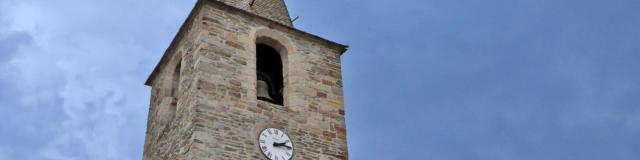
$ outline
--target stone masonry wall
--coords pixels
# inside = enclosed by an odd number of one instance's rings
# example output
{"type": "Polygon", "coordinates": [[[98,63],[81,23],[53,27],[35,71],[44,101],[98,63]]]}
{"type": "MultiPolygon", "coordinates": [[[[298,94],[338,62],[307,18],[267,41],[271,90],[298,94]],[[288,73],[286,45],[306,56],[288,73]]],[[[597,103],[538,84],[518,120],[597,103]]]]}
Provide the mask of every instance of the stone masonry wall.
{"type": "Polygon", "coordinates": [[[293,26],[287,9],[284,0],[225,0],[217,0],[229,5],[242,9],[267,18],[288,26],[293,26]],[[253,5],[251,6],[252,1],[253,5]]]}
{"type": "Polygon", "coordinates": [[[251,160],[264,158],[258,146],[258,133],[265,128],[278,128],[288,133],[295,146],[293,159],[343,160],[348,158],[344,115],[340,59],[341,51],[316,39],[282,27],[272,27],[273,22],[249,16],[236,10],[211,2],[206,1],[195,9],[188,29],[180,32],[187,32],[172,53],[166,53],[174,55],[164,67],[152,85],[152,99],[144,155],[146,160],[181,159],[251,160]],[[257,42],[271,45],[283,54],[285,106],[275,105],[256,99],[256,63],[255,46],[257,42]],[[171,74],[179,60],[181,64],[180,93],[177,99],[170,97],[171,74]],[[171,102],[176,104],[175,114],[171,113],[171,102]]]}
{"type": "Polygon", "coordinates": [[[176,37],[177,44],[173,50],[169,50],[167,54],[171,55],[170,60],[161,70],[152,86],[152,90],[151,101],[144,148],[143,159],[147,160],[184,159],[193,143],[193,125],[196,97],[197,92],[191,88],[195,76],[193,68],[195,61],[194,51],[199,47],[197,40],[200,32],[194,31],[196,25],[186,25],[181,32],[185,32],[184,37],[176,37]],[[178,66],[181,62],[180,75],[180,84],[178,91],[178,97],[173,97],[171,94],[174,69],[178,66]]]}

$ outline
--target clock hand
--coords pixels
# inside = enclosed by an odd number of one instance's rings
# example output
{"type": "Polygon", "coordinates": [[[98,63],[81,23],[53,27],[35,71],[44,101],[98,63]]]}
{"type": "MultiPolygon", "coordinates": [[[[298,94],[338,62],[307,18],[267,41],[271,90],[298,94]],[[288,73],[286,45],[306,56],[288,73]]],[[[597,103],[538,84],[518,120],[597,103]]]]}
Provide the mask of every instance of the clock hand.
{"type": "Polygon", "coordinates": [[[274,142],[273,146],[276,147],[284,147],[290,150],[293,148],[291,147],[286,145],[286,143],[278,143],[274,142]]]}

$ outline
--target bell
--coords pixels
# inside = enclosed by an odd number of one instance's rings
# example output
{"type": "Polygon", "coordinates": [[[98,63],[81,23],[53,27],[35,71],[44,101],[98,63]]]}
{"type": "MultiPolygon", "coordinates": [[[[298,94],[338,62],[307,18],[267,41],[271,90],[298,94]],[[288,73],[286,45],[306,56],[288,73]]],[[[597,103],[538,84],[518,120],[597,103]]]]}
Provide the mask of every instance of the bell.
{"type": "Polygon", "coordinates": [[[258,80],[257,83],[257,97],[258,99],[268,101],[273,102],[273,99],[270,97],[269,92],[269,88],[268,83],[262,80],[258,80]]]}

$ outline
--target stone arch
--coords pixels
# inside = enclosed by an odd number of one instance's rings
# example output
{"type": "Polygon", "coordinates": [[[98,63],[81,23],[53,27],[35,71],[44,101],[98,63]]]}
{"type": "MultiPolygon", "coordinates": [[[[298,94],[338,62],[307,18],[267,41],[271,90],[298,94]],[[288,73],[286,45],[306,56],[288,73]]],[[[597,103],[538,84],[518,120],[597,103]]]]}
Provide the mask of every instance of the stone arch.
{"type": "MultiPolygon", "coordinates": [[[[252,32],[251,36],[253,40],[253,44],[261,43],[269,46],[277,50],[282,60],[283,64],[283,74],[287,74],[289,66],[288,60],[291,53],[295,51],[295,47],[290,39],[285,36],[280,32],[266,27],[261,27],[252,32]]],[[[253,51],[255,53],[255,47],[253,51]]],[[[285,77],[288,75],[284,75],[285,77]]]]}

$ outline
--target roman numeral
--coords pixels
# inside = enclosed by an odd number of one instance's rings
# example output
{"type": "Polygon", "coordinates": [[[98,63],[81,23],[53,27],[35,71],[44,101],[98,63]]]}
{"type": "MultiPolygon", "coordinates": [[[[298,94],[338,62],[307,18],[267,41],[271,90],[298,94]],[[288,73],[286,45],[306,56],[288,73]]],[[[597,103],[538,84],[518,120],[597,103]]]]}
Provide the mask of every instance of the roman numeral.
{"type": "Polygon", "coordinates": [[[260,140],[260,143],[265,143],[265,140],[260,140]]]}

